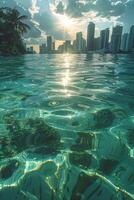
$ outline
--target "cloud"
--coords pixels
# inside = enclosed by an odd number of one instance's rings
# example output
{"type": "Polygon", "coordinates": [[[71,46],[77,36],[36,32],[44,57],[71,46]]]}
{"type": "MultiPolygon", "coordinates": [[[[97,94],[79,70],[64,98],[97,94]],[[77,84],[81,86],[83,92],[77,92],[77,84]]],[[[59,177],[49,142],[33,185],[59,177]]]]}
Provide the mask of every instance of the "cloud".
{"type": "Polygon", "coordinates": [[[12,7],[16,6],[16,1],[14,0],[5,0],[7,1],[1,0],[0,3],[0,7],[9,7],[7,6],[12,7]]]}
{"type": "MultiPolygon", "coordinates": [[[[116,0],[118,1],[112,0],[114,1],[108,0],[68,0],[68,4],[66,10],[65,9],[66,14],[67,14],[73,17],[81,17],[83,14],[84,13],[88,12],[93,11],[98,13],[98,16],[107,17],[115,16],[119,16],[123,14],[125,10],[125,3],[124,4],[120,1],[116,0]]],[[[127,1],[123,1],[125,2],[127,1]]]]}
{"type": "Polygon", "coordinates": [[[123,23],[127,30],[129,29],[130,25],[134,23],[134,17],[133,12],[134,4],[134,0],[0,0],[0,7],[3,6],[17,7],[22,14],[26,14],[30,17],[28,22],[32,28],[30,32],[28,33],[27,37],[31,37],[36,38],[40,37],[43,34],[50,34],[56,39],[62,40],[63,38],[69,39],[70,35],[69,31],[65,33],[64,27],[59,25],[59,20],[58,15],[62,16],[63,14],[71,18],[76,22],[74,27],[75,31],[79,28],[85,32],[88,21],[93,20],[100,28],[107,25],[107,26],[115,24],[115,22],[123,23]],[[81,23],[82,27],[80,28],[81,23]]]}
{"type": "Polygon", "coordinates": [[[60,14],[64,14],[65,13],[65,9],[64,5],[62,1],[61,1],[57,4],[56,8],[56,12],[60,14]]]}
{"type": "Polygon", "coordinates": [[[0,7],[6,7],[17,8],[17,9],[21,14],[22,15],[26,15],[28,16],[28,20],[26,20],[26,22],[30,27],[30,31],[24,35],[26,38],[31,37],[37,38],[40,37],[41,33],[40,30],[38,30],[31,20],[31,15],[28,8],[32,5],[31,2],[31,0],[8,0],[4,1],[6,0],[1,0],[0,3],[0,7]]]}
{"type": "Polygon", "coordinates": [[[36,14],[34,18],[35,21],[39,22],[40,26],[41,29],[48,35],[52,35],[55,39],[59,40],[66,39],[64,38],[70,39],[70,37],[68,33],[66,33],[63,27],[64,26],[60,26],[58,17],[56,16],[58,15],[56,15],[50,11],[45,11],[47,12],[44,12],[40,14],[36,14]]]}
{"type": "Polygon", "coordinates": [[[65,11],[66,13],[72,17],[81,17],[82,15],[81,3],[77,0],[68,0],[68,5],[65,11]]]}
{"type": "MultiPolygon", "coordinates": [[[[116,21],[119,23],[124,24],[126,30],[128,30],[131,25],[134,24],[134,16],[133,12],[134,4],[134,0],[68,0],[66,8],[64,8],[64,13],[72,17],[77,18],[83,19],[83,16],[87,17],[86,18],[86,20],[88,20],[87,16],[91,16],[91,13],[96,13],[96,17],[94,17],[94,21],[98,20],[99,18],[101,22],[101,18],[102,19],[106,21],[109,20],[110,24],[114,19],[113,23],[114,25],[116,21]]],[[[64,5],[64,1],[61,2],[63,2],[62,4],[64,5]]]]}
{"type": "Polygon", "coordinates": [[[15,0],[18,4],[24,8],[28,8],[31,7],[32,3],[32,0],[15,0]]]}
{"type": "Polygon", "coordinates": [[[126,5],[125,11],[123,15],[120,16],[119,20],[123,22],[125,27],[125,31],[128,31],[131,25],[134,25],[134,0],[129,0],[126,5]]]}

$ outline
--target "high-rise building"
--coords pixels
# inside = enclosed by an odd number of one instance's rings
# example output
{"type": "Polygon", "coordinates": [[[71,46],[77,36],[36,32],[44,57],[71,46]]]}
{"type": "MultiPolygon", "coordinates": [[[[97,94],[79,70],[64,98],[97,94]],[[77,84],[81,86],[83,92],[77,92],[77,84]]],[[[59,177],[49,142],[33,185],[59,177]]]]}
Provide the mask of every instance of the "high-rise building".
{"type": "Polygon", "coordinates": [[[30,46],[30,51],[33,52],[33,46],[30,46]]]}
{"type": "Polygon", "coordinates": [[[109,47],[109,28],[106,29],[101,31],[100,34],[100,49],[107,50],[109,47]]]}
{"type": "Polygon", "coordinates": [[[76,49],[78,52],[82,51],[82,44],[83,40],[82,36],[82,32],[78,32],[77,34],[76,32],[76,49]]]}
{"type": "Polygon", "coordinates": [[[64,44],[64,52],[70,52],[71,50],[71,41],[70,40],[66,40],[64,44]]]}
{"type": "Polygon", "coordinates": [[[74,40],[73,43],[72,48],[73,46],[73,51],[76,51],[77,49],[76,44],[76,40],[74,40]]]}
{"type": "Polygon", "coordinates": [[[128,42],[128,51],[133,51],[134,47],[134,25],[132,25],[130,29],[129,37],[128,42]]]}
{"type": "Polygon", "coordinates": [[[124,33],[122,37],[121,44],[121,50],[124,51],[128,51],[128,44],[129,34],[128,33],[124,33]]]}
{"type": "Polygon", "coordinates": [[[76,39],[73,44],[73,50],[78,52],[82,52],[86,50],[86,40],[83,38],[82,33],[83,32],[77,32],[76,35],[76,39]]]}
{"type": "Polygon", "coordinates": [[[94,50],[100,50],[100,37],[96,38],[94,40],[94,50]]]}
{"type": "Polygon", "coordinates": [[[93,51],[94,49],[94,42],[95,28],[95,24],[92,22],[90,22],[88,26],[87,33],[87,51],[93,51]]]}
{"type": "Polygon", "coordinates": [[[52,37],[51,36],[47,36],[47,51],[50,52],[52,51],[52,37]]]}
{"type": "Polygon", "coordinates": [[[36,53],[34,50],[33,46],[30,46],[26,48],[26,52],[29,54],[33,54],[36,53]]]}
{"type": "Polygon", "coordinates": [[[52,50],[55,51],[55,42],[52,42],[52,50]]]}
{"type": "Polygon", "coordinates": [[[82,51],[84,51],[85,53],[86,49],[86,41],[83,37],[82,40],[82,51]]]}
{"type": "Polygon", "coordinates": [[[3,35],[0,31],[0,45],[2,43],[3,39],[3,35]]]}
{"type": "Polygon", "coordinates": [[[111,40],[111,52],[116,53],[120,51],[121,39],[122,35],[123,27],[119,25],[117,25],[117,26],[113,28],[111,40]]]}
{"type": "Polygon", "coordinates": [[[45,54],[47,50],[46,44],[45,43],[39,46],[39,53],[41,54],[45,54]]]}

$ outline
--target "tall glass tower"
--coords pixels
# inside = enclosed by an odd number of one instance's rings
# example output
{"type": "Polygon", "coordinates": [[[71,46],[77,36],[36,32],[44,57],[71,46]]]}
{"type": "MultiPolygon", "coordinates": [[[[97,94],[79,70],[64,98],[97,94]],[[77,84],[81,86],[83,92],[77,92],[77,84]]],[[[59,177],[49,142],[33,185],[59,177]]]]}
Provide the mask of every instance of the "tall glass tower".
{"type": "Polygon", "coordinates": [[[104,49],[105,50],[109,48],[109,29],[108,28],[106,29],[101,31],[100,36],[100,49],[104,49]]]}
{"type": "Polygon", "coordinates": [[[51,36],[47,36],[47,51],[50,52],[52,51],[52,37],[51,36]]]}
{"type": "Polygon", "coordinates": [[[95,24],[92,22],[90,22],[88,26],[87,33],[87,51],[93,51],[94,49],[94,42],[95,28],[95,24]]]}
{"type": "Polygon", "coordinates": [[[129,37],[128,44],[128,51],[132,51],[134,48],[134,25],[132,25],[130,29],[129,37]]]}
{"type": "Polygon", "coordinates": [[[123,27],[119,25],[118,25],[114,27],[112,32],[111,43],[111,52],[116,53],[120,51],[121,44],[121,40],[122,36],[123,27]]]}

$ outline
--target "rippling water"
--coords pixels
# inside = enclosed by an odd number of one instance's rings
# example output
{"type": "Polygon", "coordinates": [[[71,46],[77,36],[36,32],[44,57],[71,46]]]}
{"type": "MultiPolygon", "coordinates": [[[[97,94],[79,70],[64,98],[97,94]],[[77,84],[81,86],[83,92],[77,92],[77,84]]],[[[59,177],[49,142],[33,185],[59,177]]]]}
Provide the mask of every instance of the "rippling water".
{"type": "Polygon", "coordinates": [[[0,200],[48,200],[52,199],[61,200],[130,200],[134,199],[134,117],[133,113],[134,109],[134,59],[133,55],[107,55],[92,54],[88,55],[29,55],[13,58],[0,58],[0,200]]]}

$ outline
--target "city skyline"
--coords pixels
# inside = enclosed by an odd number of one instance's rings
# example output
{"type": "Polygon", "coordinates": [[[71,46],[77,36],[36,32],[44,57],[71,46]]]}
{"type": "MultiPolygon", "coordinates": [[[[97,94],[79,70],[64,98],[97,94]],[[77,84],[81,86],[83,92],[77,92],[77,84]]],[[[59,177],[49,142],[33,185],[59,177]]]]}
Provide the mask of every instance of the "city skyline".
{"type": "Polygon", "coordinates": [[[110,34],[110,28],[107,28],[100,31],[99,37],[95,37],[96,26],[93,22],[89,22],[87,29],[87,33],[86,31],[87,37],[85,38],[83,37],[84,33],[80,31],[75,33],[75,40],[67,40],[63,41],[63,44],[59,45],[57,49],[55,46],[56,40],[55,41],[51,35],[47,36],[47,40],[39,46],[39,53],[56,53],[54,52],[63,53],[67,52],[72,53],[84,53],[90,51],[95,51],[109,53],[129,52],[133,51],[134,47],[134,25],[131,25],[129,33],[123,33],[123,26],[119,25],[114,26],[110,34]]]}

